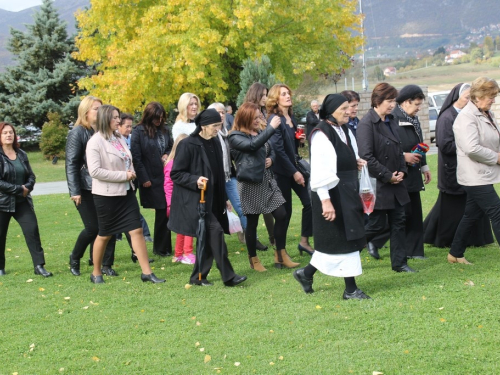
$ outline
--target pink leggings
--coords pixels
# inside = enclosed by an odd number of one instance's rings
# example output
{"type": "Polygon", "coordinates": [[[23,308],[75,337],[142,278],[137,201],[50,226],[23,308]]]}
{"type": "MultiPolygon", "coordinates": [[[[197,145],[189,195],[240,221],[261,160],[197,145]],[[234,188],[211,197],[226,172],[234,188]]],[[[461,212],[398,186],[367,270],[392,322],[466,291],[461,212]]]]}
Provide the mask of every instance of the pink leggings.
{"type": "Polygon", "coordinates": [[[187,236],[181,234],[177,234],[175,246],[175,256],[178,257],[184,255],[192,254],[193,250],[193,237],[187,236]]]}

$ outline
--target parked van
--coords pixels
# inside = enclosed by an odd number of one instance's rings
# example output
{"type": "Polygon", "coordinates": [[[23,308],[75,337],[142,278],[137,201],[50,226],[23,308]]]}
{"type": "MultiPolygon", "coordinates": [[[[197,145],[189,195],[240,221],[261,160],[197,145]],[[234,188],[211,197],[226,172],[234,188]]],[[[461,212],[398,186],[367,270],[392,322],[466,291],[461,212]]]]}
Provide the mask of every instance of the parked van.
{"type": "Polygon", "coordinates": [[[433,92],[428,94],[429,114],[429,125],[430,137],[432,143],[435,139],[435,130],[437,118],[441,108],[444,102],[450,91],[440,91],[438,92],[433,92]]]}
{"type": "Polygon", "coordinates": [[[429,107],[433,107],[437,109],[438,114],[446,98],[450,92],[449,90],[447,91],[433,92],[428,94],[428,99],[429,107]]]}

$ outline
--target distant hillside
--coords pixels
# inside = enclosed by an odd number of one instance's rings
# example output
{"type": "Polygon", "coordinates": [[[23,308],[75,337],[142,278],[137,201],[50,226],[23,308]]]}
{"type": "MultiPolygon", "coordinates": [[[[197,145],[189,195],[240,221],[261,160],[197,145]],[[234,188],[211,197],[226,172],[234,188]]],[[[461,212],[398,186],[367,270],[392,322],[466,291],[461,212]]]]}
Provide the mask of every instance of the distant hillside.
{"type": "MultiPolygon", "coordinates": [[[[7,42],[10,36],[10,28],[12,28],[24,31],[25,29],[24,24],[33,24],[33,13],[41,7],[37,6],[17,12],[13,12],[0,9],[0,71],[3,71],[5,66],[13,64],[12,57],[6,49],[7,42]]],[[[68,32],[70,36],[76,32],[74,14],[77,9],[84,9],[90,6],[90,0],[54,0],[54,6],[58,9],[61,20],[66,21],[68,25],[68,32]]]]}
{"type": "Polygon", "coordinates": [[[365,17],[365,32],[368,38],[381,37],[396,37],[405,34],[455,34],[483,27],[492,24],[500,24],[500,4],[498,0],[372,0],[362,0],[365,17]]]}

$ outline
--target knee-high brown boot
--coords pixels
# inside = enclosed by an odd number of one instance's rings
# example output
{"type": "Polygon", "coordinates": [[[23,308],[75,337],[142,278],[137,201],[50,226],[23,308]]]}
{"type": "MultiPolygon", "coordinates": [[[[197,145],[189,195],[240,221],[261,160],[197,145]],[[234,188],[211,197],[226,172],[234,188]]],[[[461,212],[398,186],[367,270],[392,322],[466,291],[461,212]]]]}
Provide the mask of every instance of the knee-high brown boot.
{"type": "Polygon", "coordinates": [[[299,266],[301,264],[292,261],[288,254],[287,255],[286,249],[283,249],[279,250],[275,250],[274,259],[276,269],[277,268],[295,268],[299,266]]]}

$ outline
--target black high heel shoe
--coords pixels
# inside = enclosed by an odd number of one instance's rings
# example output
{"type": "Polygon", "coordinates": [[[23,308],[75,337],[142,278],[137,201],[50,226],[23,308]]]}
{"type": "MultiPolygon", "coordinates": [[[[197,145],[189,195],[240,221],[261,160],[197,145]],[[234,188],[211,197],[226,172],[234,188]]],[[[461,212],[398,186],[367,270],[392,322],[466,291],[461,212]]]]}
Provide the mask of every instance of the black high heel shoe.
{"type": "Polygon", "coordinates": [[[298,249],[301,257],[302,255],[302,253],[305,252],[311,256],[313,255],[314,251],[311,251],[299,244],[298,243],[298,249]]]}
{"type": "Polygon", "coordinates": [[[158,283],[163,283],[167,280],[163,279],[160,279],[155,276],[154,273],[152,273],[148,275],[145,274],[141,274],[141,280],[144,282],[151,282],[155,284],[158,283]]]}
{"type": "MultiPolygon", "coordinates": [[[[132,253],[131,258],[132,262],[135,263],[139,260],[138,259],[135,253],[132,253]]],[[[154,261],[154,259],[148,258],[149,263],[153,263],[154,261]]]]}
{"type": "Polygon", "coordinates": [[[90,277],[90,281],[95,284],[101,284],[105,283],[105,282],[102,275],[94,276],[91,272],[90,277]]]}

